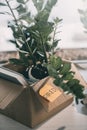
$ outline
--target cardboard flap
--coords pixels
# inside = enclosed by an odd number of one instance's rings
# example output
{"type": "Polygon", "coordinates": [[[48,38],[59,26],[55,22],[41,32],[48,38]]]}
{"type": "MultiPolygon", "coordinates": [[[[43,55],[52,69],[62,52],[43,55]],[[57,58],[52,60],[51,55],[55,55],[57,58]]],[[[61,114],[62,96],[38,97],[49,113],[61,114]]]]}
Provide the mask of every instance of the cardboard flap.
{"type": "Polygon", "coordinates": [[[27,81],[23,75],[22,74],[15,71],[9,69],[5,67],[0,66],[0,77],[12,82],[13,82],[17,84],[19,84],[26,88],[28,86],[29,82],[29,80],[27,83],[27,81]]]}
{"type": "Polygon", "coordinates": [[[71,101],[72,103],[73,99],[73,96],[71,95],[66,95],[61,88],[54,85],[53,82],[53,78],[49,77],[47,78],[46,78],[40,81],[36,84],[33,86],[33,89],[37,95],[39,100],[43,106],[46,111],[49,112],[58,106],[62,105],[64,102],[71,101]],[[46,92],[43,94],[41,96],[41,91],[43,93],[42,90],[44,90],[44,89],[46,86],[47,90],[45,89],[47,91],[43,91],[46,92]],[[49,86],[49,90],[48,88],[49,86]]]}
{"type": "MultiPolygon", "coordinates": [[[[54,85],[53,82],[53,78],[49,77],[47,78],[46,78],[36,83],[33,87],[33,89],[37,95],[39,100],[40,100],[41,103],[47,111],[51,111],[53,109],[57,106],[59,105],[59,106],[65,102],[69,101],[70,99],[72,103],[73,99],[73,96],[70,94],[66,95],[68,94],[65,94],[61,88],[54,85]],[[53,93],[54,90],[57,90],[57,94],[55,91],[54,96],[49,96],[54,94],[53,93]]],[[[75,71],[75,75],[74,75],[76,79],[80,80],[80,83],[85,87],[87,87],[87,84],[83,78],[78,70],[74,64],[71,64],[71,69],[74,73],[75,71]]]]}
{"type": "Polygon", "coordinates": [[[19,85],[4,79],[0,78],[0,109],[5,109],[10,103],[16,99],[23,90],[24,89],[23,86],[19,85]]]}

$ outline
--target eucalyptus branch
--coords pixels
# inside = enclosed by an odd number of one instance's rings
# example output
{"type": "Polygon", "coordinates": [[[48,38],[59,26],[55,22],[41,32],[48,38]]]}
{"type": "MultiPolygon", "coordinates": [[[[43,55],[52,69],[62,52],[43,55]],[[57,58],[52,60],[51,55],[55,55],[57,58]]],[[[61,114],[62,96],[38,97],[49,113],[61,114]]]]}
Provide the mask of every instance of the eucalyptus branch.
{"type": "Polygon", "coordinates": [[[8,1],[9,0],[6,0],[6,2],[10,10],[15,21],[17,26],[18,26],[18,28],[21,32],[25,42],[27,46],[31,56],[33,61],[34,65],[36,64],[35,59],[33,55],[30,47],[27,41],[26,42],[26,38],[24,34],[22,29],[18,23],[18,22],[12,9],[8,1]]]}

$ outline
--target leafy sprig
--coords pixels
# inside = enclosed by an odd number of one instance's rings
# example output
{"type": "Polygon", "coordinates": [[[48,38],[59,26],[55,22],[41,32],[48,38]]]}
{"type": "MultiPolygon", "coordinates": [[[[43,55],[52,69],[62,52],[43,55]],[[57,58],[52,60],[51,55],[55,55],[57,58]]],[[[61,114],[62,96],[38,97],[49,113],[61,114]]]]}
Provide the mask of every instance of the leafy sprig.
{"type": "Polygon", "coordinates": [[[53,77],[54,79],[54,84],[59,87],[60,87],[66,92],[68,93],[66,94],[71,93],[75,96],[76,103],[78,103],[79,99],[83,99],[85,96],[83,92],[84,90],[84,86],[80,84],[80,81],[74,77],[75,72],[71,71],[71,64],[68,62],[63,61],[60,57],[51,56],[48,64],[45,64],[46,68],[47,67],[49,75],[53,77]]]}
{"type": "MultiPolygon", "coordinates": [[[[37,13],[36,14],[34,17],[32,14],[32,10],[30,13],[28,5],[29,0],[14,0],[17,2],[17,6],[13,7],[12,7],[10,2],[14,1],[12,0],[4,0],[4,2],[0,2],[0,6],[5,6],[9,8],[10,14],[12,16],[13,20],[8,22],[8,27],[10,27],[13,33],[13,35],[14,39],[9,41],[16,45],[17,48],[19,52],[19,59],[10,59],[11,64],[12,63],[19,64],[23,63],[23,65],[28,66],[30,65],[30,62],[28,61],[32,60],[32,64],[35,66],[37,63],[38,62],[42,63],[43,61],[48,62],[47,55],[45,54],[51,52],[53,53],[59,41],[58,39],[55,39],[56,32],[58,25],[62,20],[63,19],[56,18],[52,21],[49,21],[49,19],[51,12],[52,8],[56,5],[57,1],[58,0],[47,0],[46,4],[45,2],[44,4],[44,0],[39,1],[37,0],[32,0],[33,3],[37,13]],[[15,13],[16,10],[16,15],[15,13]],[[26,62],[25,61],[26,58],[26,62]],[[24,64],[23,62],[24,60],[24,64]],[[27,64],[25,63],[27,62],[27,64]]],[[[6,14],[4,11],[3,13],[6,14]]],[[[2,14],[2,12],[0,13],[2,14]]],[[[8,13],[9,15],[9,12],[8,13]]]]}
{"type": "Polygon", "coordinates": [[[8,12],[4,11],[5,12],[0,12],[0,14],[3,14],[12,16],[13,20],[9,21],[8,23],[8,27],[10,27],[13,33],[13,37],[15,38],[9,41],[16,45],[17,48],[19,53],[19,59],[12,58],[10,61],[11,63],[25,66],[26,68],[32,65],[35,66],[36,66],[39,61],[41,67],[42,68],[41,64],[42,65],[43,65],[47,68],[48,74],[54,78],[54,83],[68,93],[71,93],[75,96],[77,103],[79,98],[84,98],[84,94],[83,93],[84,87],[80,84],[79,80],[75,79],[74,76],[74,72],[71,71],[71,64],[69,63],[64,62],[61,58],[53,56],[54,54],[59,41],[60,40],[56,38],[58,24],[63,20],[58,18],[53,19],[53,21],[49,21],[49,18],[53,7],[56,5],[57,1],[58,0],[47,0],[46,4],[45,2],[44,4],[44,0],[32,0],[33,3],[37,13],[33,17],[32,12],[31,12],[27,9],[29,9],[28,4],[29,0],[14,0],[17,2],[17,6],[13,7],[11,6],[11,2],[13,2],[13,0],[5,0],[2,2],[0,2],[0,7],[4,6],[9,8],[9,10],[8,12]],[[48,59],[47,54],[50,55],[51,53],[51,55],[48,59]],[[16,15],[15,13],[16,10],[16,15]]]}

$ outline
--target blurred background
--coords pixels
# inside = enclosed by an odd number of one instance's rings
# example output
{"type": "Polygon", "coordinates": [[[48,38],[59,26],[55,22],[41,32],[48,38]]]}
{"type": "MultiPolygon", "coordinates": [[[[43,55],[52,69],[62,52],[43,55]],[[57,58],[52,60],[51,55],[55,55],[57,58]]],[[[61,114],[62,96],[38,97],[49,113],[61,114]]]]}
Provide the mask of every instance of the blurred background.
{"type": "MultiPolygon", "coordinates": [[[[87,48],[87,34],[83,32],[85,31],[84,30],[83,25],[80,20],[80,15],[78,11],[78,9],[83,9],[87,8],[87,0],[58,0],[58,2],[56,6],[52,11],[51,16],[51,18],[53,18],[57,16],[58,16],[58,17],[63,19],[62,23],[59,28],[60,33],[58,35],[59,39],[61,39],[61,40],[58,46],[60,46],[58,47],[64,49],[69,48],[67,49],[74,48],[87,48]]],[[[7,21],[11,18],[6,16],[0,15],[0,51],[10,51],[15,50],[15,46],[11,43],[9,43],[8,44],[7,39],[10,39],[12,36],[10,29],[7,26],[7,21]]],[[[0,12],[1,11],[5,8],[0,8],[0,12]]],[[[32,6],[32,2],[31,5],[31,9],[33,9],[32,6]]]]}

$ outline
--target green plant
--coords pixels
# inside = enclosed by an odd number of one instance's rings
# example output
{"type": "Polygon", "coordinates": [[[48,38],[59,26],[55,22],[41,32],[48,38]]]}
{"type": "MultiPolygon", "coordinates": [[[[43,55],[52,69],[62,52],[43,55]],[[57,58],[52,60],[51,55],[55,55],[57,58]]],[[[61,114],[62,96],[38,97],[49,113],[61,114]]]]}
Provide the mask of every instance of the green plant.
{"type": "Polygon", "coordinates": [[[46,52],[54,52],[54,49],[57,45],[59,40],[57,40],[55,39],[56,31],[58,24],[61,20],[62,19],[57,18],[52,21],[49,21],[50,14],[52,9],[55,5],[57,2],[57,0],[48,0],[46,4],[44,6],[44,0],[39,1],[37,0],[32,0],[33,3],[36,10],[36,13],[33,17],[32,12],[31,10],[31,13],[28,9],[29,0],[14,0],[17,2],[17,6],[15,8],[11,7],[11,4],[12,0],[6,0],[2,3],[0,3],[1,6],[6,6],[9,8],[10,12],[5,12],[2,14],[7,14],[7,13],[12,16],[13,20],[8,22],[8,27],[10,27],[13,33],[14,40],[10,40],[11,42],[15,44],[18,49],[19,53],[19,59],[10,59],[10,61],[16,64],[22,64],[28,67],[29,65],[30,67],[30,60],[34,66],[35,64],[36,66],[37,62],[41,62],[42,64],[43,60],[46,62],[47,62],[47,57],[46,52]],[[15,10],[16,12],[18,14],[15,14],[15,10]]]}
{"type": "Polygon", "coordinates": [[[16,0],[17,4],[17,5],[15,8],[11,7],[10,1],[11,2],[14,0],[4,0],[4,2],[0,2],[0,6],[5,6],[9,8],[10,9],[10,13],[8,12],[1,12],[1,14],[9,14],[12,16],[13,20],[8,22],[8,27],[10,27],[13,33],[13,35],[14,39],[9,41],[15,44],[18,49],[19,55],[19,59],[10,59],[10,61],[11,63],[25,66],[26,68],[32,66],[38,70],[36,71],[42,71],[42,70],[45,66],[47,73],[43,78],[48,75],[53,77],[54,79],[54,83],[58,86],[60,86],[63,90],[69,92],[67,93],[71,93],[76,96],[76,100],[78,103],[78,99],[84,98],[84,96],[83,92],[84,88],[79,82],[77,79],[74,79],[74,72],[71,71],[71,64],[69,63],[63,62],[61,58],[54,56],[59,40],[60,39],[56,38],[56,34],[58,33],[57,27],[58,29],[58,24],[60,23],[62,19],[56,18],[51,21],[49,19],[51,12],[52,8],[56,5],[57,1],[58,0],[47,0],[46,4],[44,4],[44,0],[32,0],[33,3],[36,10],[36,14],[34,15],[28,10],[29,8],[27,5],[29,1],[30,0],[16,0]],[[17,15],[16,17],[14,10],[15,12],[16,10],[17,15]],[[48,53],[48,57],[47,55],[48,53]]]}
{"type": "Polygon", "coordinates": [[[67,94],[70,93],[72,93],[75,97],[76,103],[78,103],[78,99],[81,99],[85,97],[83,93],[84,89],[84,86],[81,85],[79,80],[74,78],[74,76],[75,72],[71,71],[71,64],[69,62],[63,61],[60,57],[52,56],[54,55],[50,56],[49,63],[45,64],[48,70],[49,75],[53,77],[54,79],[54,84],[61,87],[67,94]]]}

